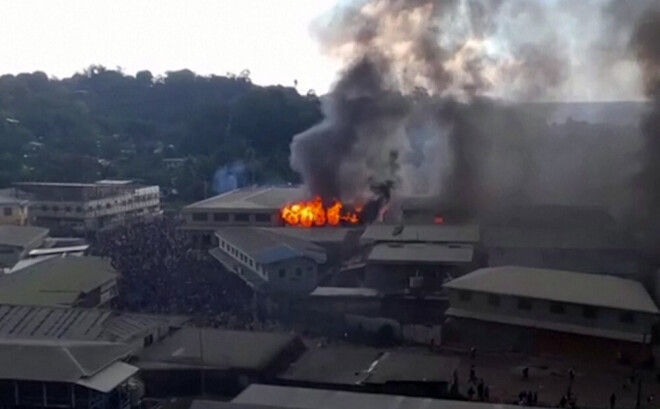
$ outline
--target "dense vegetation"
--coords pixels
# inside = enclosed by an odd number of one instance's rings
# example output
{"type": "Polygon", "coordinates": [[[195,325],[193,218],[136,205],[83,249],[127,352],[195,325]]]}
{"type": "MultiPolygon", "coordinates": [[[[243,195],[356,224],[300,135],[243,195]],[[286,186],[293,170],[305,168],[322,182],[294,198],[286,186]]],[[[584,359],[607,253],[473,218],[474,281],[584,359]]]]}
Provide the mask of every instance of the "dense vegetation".
{"type": "Polygon", "coordinates": [[[251,84],[248,71],[237,75],[203,77],[188,70],[167,73],[161,77],[155,77],[146,70],[132,76],[93,65],[80,74],[62,80],[50,78],[42,72],[0,76],[0,188],[19,180],[62,181],[91,181],[103,178],[134,178],[161,185],[175,200],[192,201],[211,193],[213,176],[217,169],[241,161],[249,182],[277,183],[296,179],[288,166],[289,146],[292,136],[319,121],[321,117],[319,100],[314,94],[300,95],[295,89],[278,86],[262,87],[251,84]],[[182,158],[186,160],[171,162],[167,158],[182,158]]]}

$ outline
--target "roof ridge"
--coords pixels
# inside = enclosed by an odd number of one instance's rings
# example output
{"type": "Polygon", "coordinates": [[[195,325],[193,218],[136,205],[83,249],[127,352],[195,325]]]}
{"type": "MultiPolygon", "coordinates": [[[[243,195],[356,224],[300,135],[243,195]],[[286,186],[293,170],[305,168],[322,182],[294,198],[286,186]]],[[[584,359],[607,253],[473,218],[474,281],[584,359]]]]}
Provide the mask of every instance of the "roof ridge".
{"type": "Polygon", "coordinates": [[[62,346],[60,349],[64,351],[65,353],[69,358],[76,366],[85,377],[89,376],[87,372],[74,355],[70,351],[68,346],[62,346]]]}

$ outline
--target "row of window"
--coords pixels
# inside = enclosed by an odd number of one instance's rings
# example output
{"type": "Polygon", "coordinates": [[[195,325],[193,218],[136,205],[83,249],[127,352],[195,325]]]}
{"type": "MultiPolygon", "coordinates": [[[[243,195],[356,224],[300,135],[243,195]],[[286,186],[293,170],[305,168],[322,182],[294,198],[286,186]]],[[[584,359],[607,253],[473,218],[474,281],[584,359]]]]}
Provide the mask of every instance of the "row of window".
{"type": "MultiPolygon", "coordinates": [[[[533,300],[529,298],[519,297],[517,299],[517,309],[525,311],[531,311],[533,308],[533,300]]],[[[556,315],[561,315],[566,313],[566,304],[558,302],[550,302],[549,308],[549,312],[556,315]]],[[[598,319],[598,308],[591,306],[582,306],[582,317],[589,319],[598,319]]],[[[500,295],[495,294],[487,294],[487,302],[490,307],[499,307],[501,303],[500,295]]],[[[619,321],[625,323],[635,323],[635,315],[630,312],[622,312],[619,316],[619,321]]],[[[472,292],[468,291],[459,291],[459,300],[465,302],[470,302],[472,299],[472,292]]]]}
{"type": "MultiPolygon", "coordinates": [[[[41,210],[45,212],[51,210],[58,213],[61,209],[65,212],[83,213],[83,206],[76,206],[75,208],[71,206],[64,206],[54,205],[50,206],[46,205],[42,205],[41,210]]],[[[114,206],[112,203],[108,203],[104,206],[98,204],[95,206],[88,206],[87,211],[101,210],[105,207],[106,209],[110,209],[114,206]]],[[[134,202],[131,200],[127,201],[116,202],[114,203],[122,206],[126,206],[127,204],[131,204],[134,202]]]]}
{"type": "MultiPolygon", "coordinates": [[[[295,277],[299,278],[303,276],[303,272],[302,268],[298,267],[296,267],[294,271],[295,275],[295,277]]],[[[280,278],[285,278],[286,276],[286,271],[284,268],[280,268],[282,269],[279,269],[278,274],[280,278]]],[[[313,270],[313,268],[308,266],[307,270],[311,273],[313,270]]]]}
{"type": "Polygon", "coordinates": [[[220,240],[220,247],[228,253],[232,255],[237,259],[252,268],[259,272],[262,272],[262,267],[258,264],[255,266],[254,260],[249,257],[245,254],[233,246],[223,240],[220,240]]]}
{"type": "MultiPolygon", "coordinates": [[[[248,213],[234,213],[232,220],[235,222],[250,222],[252,217],[253,221],[257,222],[266,223],[271,222],[271,214],[258,213],[254,214],[248,213]]],[[[226,213],[213,213],[212,216],[214,222],[230,222],[230,214],[226,213]]],[[[196,212],[192,214],[192,220],[196,222],[202,222],[209,221],[209,213],[196,212]]]]}

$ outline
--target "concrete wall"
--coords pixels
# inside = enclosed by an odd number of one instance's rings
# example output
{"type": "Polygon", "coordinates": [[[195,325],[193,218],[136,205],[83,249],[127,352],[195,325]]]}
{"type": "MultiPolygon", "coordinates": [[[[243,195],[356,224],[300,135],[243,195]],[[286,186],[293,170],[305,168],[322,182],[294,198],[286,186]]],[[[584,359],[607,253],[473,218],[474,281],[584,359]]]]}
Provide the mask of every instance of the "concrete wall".
{"type": "Polygon", "coordinates": [[[449,274],[454,277],[462,275],[470,269],[468,267],[464,267],[445,264],[436,264],[392,263],[390,264],[369,262],[366,267],[365,274],[365,286],[383,291],[399,291],[409,288],[409,278],[418,274],[424,277],[423,287],[428,290],[441,290],[444,278],[449,274]]]}
{"type": "Polygon", "coordinates": [[[300,258],[292,259],[281,262],[270,264],[266,268],[268,279],[268,283],[269,289],[278,292],[309,293],[315,289],[317,285],[318,275],[318,267],[317,263],[311,260],[302,257],[300,258]]]}
{"type": "Polygon", "coordinates": [[[55,201],[37,200],[32,202],[30,206],[31,217],[35,220],[35,224],[53,228],[60,227],[66,227],[74,229],[97,229],[113,223],[144,215],[160,212],[160,195],[158,185],[139,188],[113,196],[94,200],[82,201],[55,201]]]}
{"type": "Polygon", "coordinates": [[[625,312],[607,308],[597,308],[597,318],[588,318],[584,316],[584,306],[573,304],[561,303],[565,310],[563,314],[555,314],[550,311],[551,301],[536,299],[531,300],[533,306],[529,311],[518,308],[518,297],[504,296],[499,297],[499,306],[489,305],[489,295],[485,293],[471,292],[471,299],[467,301],[460,300],[460,291],[452,289],[449,291],[450,305],[464,310],[499,315],[507,317],[516,317],[548,322],[553,322],[577,325],[584,327],[607,329],[640,334],[646,334],[650,337],[652,324],[657,320],[653,315],[641,313],[633,313],[634,319],[632,323],[622,322],[619,317],[625,312]]]}
{"type": "Polygon", "coordinates": [[[22,226],[28,224],[29,216],[28,210],[28,206],[17,203],[13,204],[8,203],[0,205],[0,225],[17,225],[22,226]]]}
{"type": "Polygon", "coordinates": [[[221,227],[234,226],[276,227],[283,224],[279,214],[279,210],[254,210],[246,209],[242,210],[206,209],[184,209],[183,214],[186,227],[192,230],[203,230],[214,231],[221,227]]]}

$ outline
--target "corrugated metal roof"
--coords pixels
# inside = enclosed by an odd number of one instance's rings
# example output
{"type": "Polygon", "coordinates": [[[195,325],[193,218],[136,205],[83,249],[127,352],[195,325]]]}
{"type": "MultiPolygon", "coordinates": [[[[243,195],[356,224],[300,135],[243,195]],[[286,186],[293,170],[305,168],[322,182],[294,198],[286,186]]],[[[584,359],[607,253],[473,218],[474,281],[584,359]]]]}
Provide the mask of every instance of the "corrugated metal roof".
{"type": "Polygon", "coordinates": [[[88,378],[79,379],[75,384],[104,393],[108,393],[137,373],[139,369],[138,368],[123,362],[115,362],[100,372],[88,378]]]}
{"type": "Polygon", "coordinates": [[[0,245],[3,245],[15,247],[25,247],[38,240],[43,238],[48,235],[49,230],[44,228],[32,226],[25,226],[3,225],[0,228],[0,245]]]}
{"type": "Polygon", "coordinates": [[[453,317],[470,319],[531,328],[539,328],[553,331],[570,333],[603,338],[607,338],[627,341],[641,343],[649,341],[651,335],[640,333],[619,331],[595,327],[589,327],[566,323],[553,321],[530,319],[506,315],[494,314],[489,314],[481,312],[470,311],[457,308],[448,308],[444,315],[453,317]]]}
{"type": "Polygon", "coordinates": [[[247,210],[278,210],[289,203],[304,199],[304,189],[297,187],[251,187],[233,190],[211,198],[186,206],[186,209],[199,209],[238,210],[242,209],[247,210]]]}
{"type": "Polygon", "coordinates": [[[109,261],[98,257],[84,256],[82,257],[58,257],[48,258],[41,262],[29,266],[9,275],[0,276],[0,303],[4,304],[53,306],[64,305],[73,305],[82,293],[88,293],[119,277],[118,272],[110,265],[109,261]]]}
{"type": "Polygon", "coordinates": [[[472,261],[474,250],[471,245],[449,245],[425,243],[403,244],[388,243],[376,245],[369,254],[368,261],[374,263],[467,263],[472,261]]]}
{"type": "Polygon", "coordinates": [[[392,395],[360,393],[328,390],[252,384],[232,401],[232,403],[283,407],[295,409],[419,409],[510,409],[519,408],[519,406],[496,403],[472,402],[465,402],[454,400],[443,400],[392,395]]]}
{"type": "Polygon", "coordinates": [[[83,378],[94,376],[115,362],[125,357],[129,351],[129,347],[125,345],[46,345],[2,344],[0,348],[0,379],[51,382],[67,382],[74,383],[83,378]]]}
{"type": "Polygon", "coordinates": [[[480,241],[480,234],[479,227],[475,225],[410,225],[374,224],[367,227],[360,240],[365,243],[374,242],[427,242],[450,243],[475,243],[480,241]]]}
{"type": "Polygon", "coordinates": [[[53,307],[44,307],[5,305],[0,305],[0,339],[11,340],[42,340],[130,342],[147,332],[161,326],[181,326],[188,318],[175,316],[163,316],[113,312],[109,310],[53,307]]]}
{"type": "Polygon", "coordinates": [[[565,271],[511,266],[480,269],[445,284],[446,288],[467,290],[564,302],[585,305],[589,305],[654,314],[658,314],[658,309],[641,283],[616,277],[565,271]]]}
{"type": "Polygon", "coordinates": [[[325,250],[321,247],[312,243],[292,237],[276,234],[269,231],[257,228],[245,227],[229,227],[216,230],[216,236],[228,242],[248,255],[259,263],[264,265],[284,260],[301,257],[312,259],[318,263],[324,263],[326,260],[325,250]]]}

